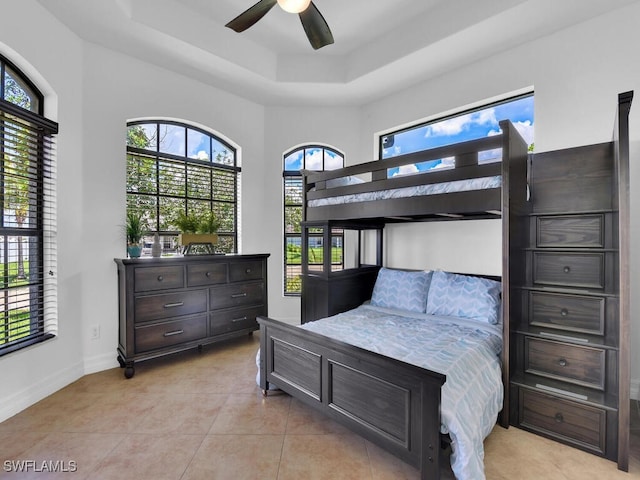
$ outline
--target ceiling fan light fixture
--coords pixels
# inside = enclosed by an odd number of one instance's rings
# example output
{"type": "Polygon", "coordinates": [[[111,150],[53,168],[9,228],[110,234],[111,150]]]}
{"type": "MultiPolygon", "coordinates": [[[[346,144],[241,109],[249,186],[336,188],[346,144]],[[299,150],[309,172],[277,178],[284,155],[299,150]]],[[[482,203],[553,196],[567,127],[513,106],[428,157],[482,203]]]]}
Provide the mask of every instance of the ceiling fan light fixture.
{"type": "Polygon", "coordinates": [[[278,5],[287,12],[292,13],[299,13],[305,11],[309,6],[312,0],[277,0],[278,5]]]}

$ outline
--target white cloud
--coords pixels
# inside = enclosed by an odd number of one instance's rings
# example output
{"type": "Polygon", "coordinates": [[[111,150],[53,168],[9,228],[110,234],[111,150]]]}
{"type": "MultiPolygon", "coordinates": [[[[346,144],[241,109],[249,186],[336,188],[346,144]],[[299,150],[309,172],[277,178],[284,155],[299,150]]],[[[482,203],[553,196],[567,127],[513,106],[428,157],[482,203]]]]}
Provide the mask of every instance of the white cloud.
{"type": "Polygon", "coordinates": [[[325,170],[333,170],[344,167],[343,166],[343,157],[338,155],[333,155],[327,154],[325,157],[325,170]]]}
{"type": "Polygon", "coordinates": [[[456,117],[433,124],[426,127],[425,137],[441,136],[456,135],[469,128],[473,125],[498,125],[494,109],[490,108],[479,112],[474,112],[456,117]]]}
{"type": "Polygon", "coordinates": [[[322,150],[315,150],[306,156],[305,161],[305,168],[311,170],[322,170],[323,154],[322,150]]]}
{"type": "Polygon", "coordinates": [[[523,122],[515,122],[514,125],[527,144],[527,145],[531,145],[534,141],[534,126],[530,120],[523,122]]]}
{"type": "MultiPolygon", "coordinates": [[[[529,145],[534,142],[534,124],[529,120],[522,122],[513,122],[514,126],[519,133],[523,138],[527,145],[529,145]]],[[[487,136],[493,136],[498,135],[502,132],[497,129],[491,129],[487,134],[487,136]]]]}
{"type": "Polygon", "coordinates": [[[398,172],[394,173],[393,177],[394,176],[410,175],[418,173],[419,171],[416,165],[415,164],[411,164],[409,165],[403,165],[398,168],[398,172]]]}

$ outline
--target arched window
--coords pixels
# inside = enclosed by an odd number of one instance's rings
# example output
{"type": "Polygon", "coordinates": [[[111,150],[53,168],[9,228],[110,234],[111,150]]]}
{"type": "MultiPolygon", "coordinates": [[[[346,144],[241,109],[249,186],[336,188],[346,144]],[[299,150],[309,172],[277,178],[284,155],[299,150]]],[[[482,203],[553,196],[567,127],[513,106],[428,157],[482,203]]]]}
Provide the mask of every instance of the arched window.
{"type": "Polygon", "coordinates": [[[35,86],[21,71],[5,58],[0,55],[0,197],[0,270],[0,356],[54,336],[57,330],[56,268],[55,167],[52,151],[53,136],[58,130],[58,124],[43,117],[43,96],[35,86]]]}
{"type": "Polygon", "coordinates": [[[178,218],[182,215],[194,215],[200,218],[213,212],[219,221],[217,253],[233,253],[238,251],[238,186],[240,169],[237,164],[236,149],[224,140],[200,128],[179,122],[147,120],[128,123],[127,142],[127,212],[140,213],[150,232],[144,240],[143,255],[150,255],[152,236],[157,232],[161,238],[164,254],[176,252],[177,248],[176,240],[179,233],[178,218]]]}
{"type": "MultiPolygon", "coordinates": [[[[301,289],[301,230],[300,223],[302,219],[303,199],[302,170],[312,170],[316,171],[331,170],[344,167],[344,155],[333,148],[317,145],[306,145],[287,152],[284,156],[283,186],[284,207],[284,295],[300,295],[301,289]]],[[[337,266],[341,266],[343,261],[341,252],[342,244],[340,232],[335,232],[336,245],[335,258],[332,258],[332,263],[337,266]]],[[[311,255],[309,260],[314,261],[311,255]]]]}

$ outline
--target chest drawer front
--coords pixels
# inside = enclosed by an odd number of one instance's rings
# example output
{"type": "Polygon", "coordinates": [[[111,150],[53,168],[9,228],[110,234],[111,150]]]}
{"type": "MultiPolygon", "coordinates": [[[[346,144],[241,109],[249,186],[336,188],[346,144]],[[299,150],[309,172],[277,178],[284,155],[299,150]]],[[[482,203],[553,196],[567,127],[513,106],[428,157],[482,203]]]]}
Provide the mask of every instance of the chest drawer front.
{"type": "Polygon", "coordinates": [[[137,267],[134,271],[135,292],[139,292],[178,288],[184,288],[184,270],[182,266],[163,266],[161,267],[137,267]]]}
{"type": "Polygon", "coordinates": [[[207,321],[206,314],[199,316],[173,321],[150,325],[139,326],[135,328],[135,340],[136,352],[139,353],[201,339],[207,337],[207,321]]]}
{"type": "Polygon", "coordinates": [[[216,335],[243,329],[250,328],[258,329],[258,324],[255,318],[260,315],[267,315],[264,306],[257,306],[253,307],[243,308],[238,309],[215,311],[210,314],[210,331],[212,335],[216,335]]]}
{"type": "Polygon", "coordinates": [[[526,372],[557,379],[602,390],[604,390],[605,364],[606,352],[602,349],[565,344],[553,341],[527,337],[525,341],[525,368],[526,372]]]}
{"type": "Polygon", "coordinates": [[[597,408],[583,405],[571,401],[520,388],[519,417],[520,425],[540,433],[546,434],[587,449],[604,456],[606,445],[606,412],[597,408]]]}
{"type": "Polygon", "coordinates": [[[604,335],[605,315],[605,298],[537,292],[529,292],[530,298],[530,324],[532,325],[600,335],[604,335]]]}
{"type": "Polygon", "coordinates": [[[207,291],[203,289],[199,290],[172,293],[154,295],[138,296],[135,300],[135,317],[137,323],[151,321],[173,317],[198,313],[207,311],[207,291]]]}
{"type": "Polygon", "coordinates": [[[187,284],[189,287],[196,286],[204,286],[225,283],[227,282],[228,264],[226,263],[205,263],[203,264],[195,264],[187,266],[187,284]]]}
{"type": "Polygon", "coordinates": [[[562,216],[538,217],[537,234],[537,247],[579,247],[604,248],[604,215],[573,215],[571,216],[562,216]]]}
{"type": "Polygon", "coordinates": [[[600,289],[604,289],[604,253],[584,254],[533,252],[533,281],[537,284],[548,284],[562,286],[569,286],[600,289]]]}
{"type": "Polygon", "coordinates": [[[235,282],[251,280],[260,280],[264,278],[264,270],[263,272],[264,262],[258,260],[254,261],[231,262],[229,266],[229,282],[235,282]]]}
{"type": "Polygon", "coordinates": [[[210,309],[220,309],[240,306],[259,305],[265,303],[265,298],[264,283],[260,282],[247,283],[209,288],[210,302],[210,309]]]}

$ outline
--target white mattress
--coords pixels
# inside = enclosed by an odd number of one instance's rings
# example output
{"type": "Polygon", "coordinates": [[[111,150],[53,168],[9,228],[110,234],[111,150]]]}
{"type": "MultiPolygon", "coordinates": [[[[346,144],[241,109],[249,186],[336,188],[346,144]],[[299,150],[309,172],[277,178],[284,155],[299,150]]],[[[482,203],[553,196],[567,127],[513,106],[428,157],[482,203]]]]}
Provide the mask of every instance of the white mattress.
{"type": "Polygon", "coordinates": [[[502,182],[501,175],[484,177],[447,182],[398,188],[394,189],[335,196],[326,198],[309,200],[308,207],[314,207],[345,204],[388,199],[449,193],[497,188],[501,187],[502,182]]]}

